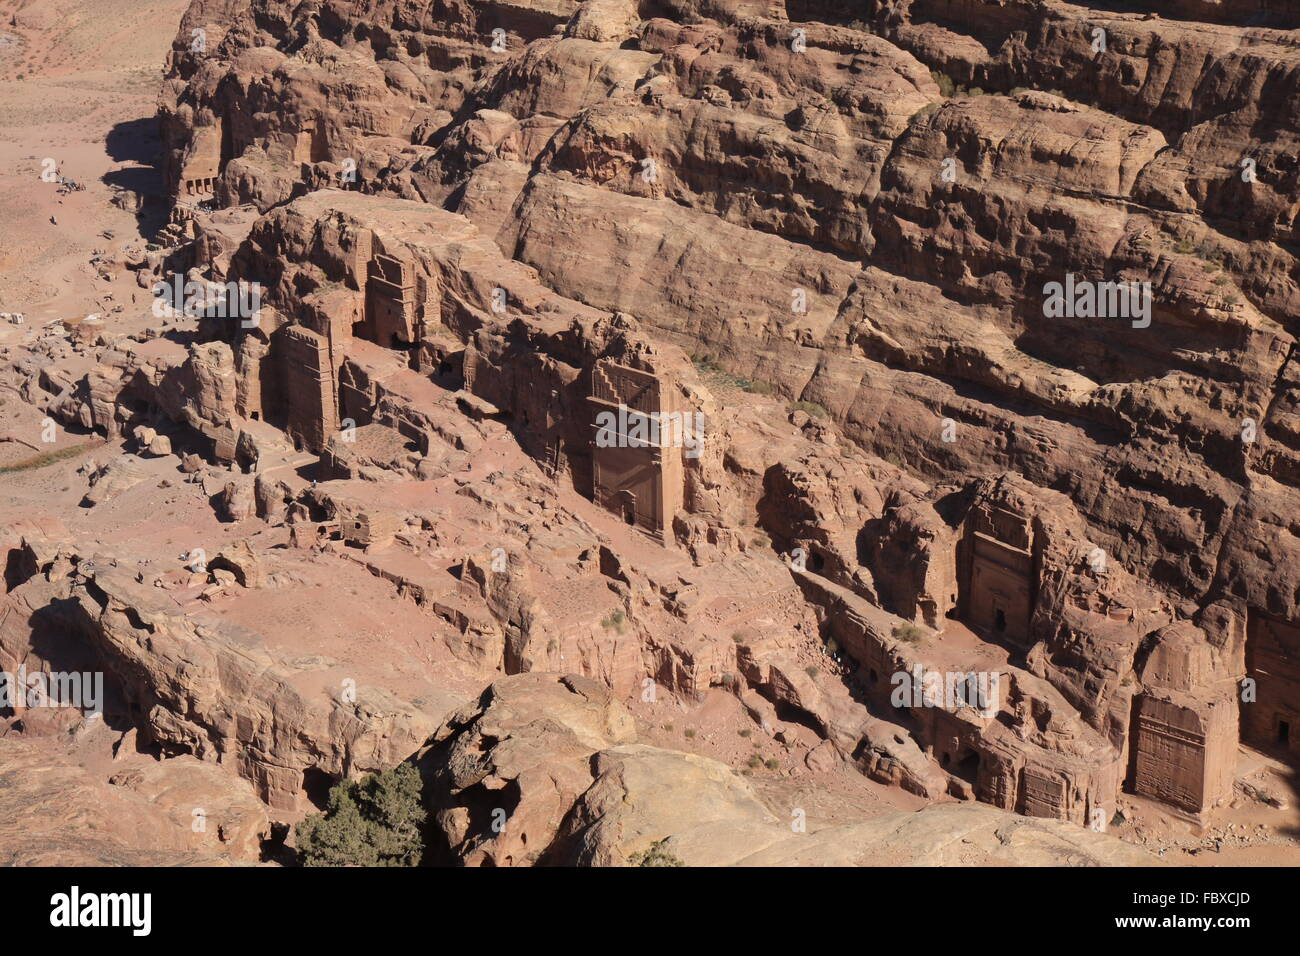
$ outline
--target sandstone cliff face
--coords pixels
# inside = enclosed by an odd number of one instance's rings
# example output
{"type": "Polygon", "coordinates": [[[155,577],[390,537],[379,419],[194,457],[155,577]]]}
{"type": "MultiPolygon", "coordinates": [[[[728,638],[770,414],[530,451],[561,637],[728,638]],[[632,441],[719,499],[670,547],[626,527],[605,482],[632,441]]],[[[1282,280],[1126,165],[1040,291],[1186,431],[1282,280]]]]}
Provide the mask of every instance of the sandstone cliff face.
{"type": "MultiPolygon", "coordinates": [[[[138,728],[143,740],[169,758],[187,754],[212,763],[226,763],[252,783],[258,797],[279,809],[295,809],[307,773],[336,778],[388,768],[413,751],[433,721],[411,705],[376,687],[352,701],[305,694],[292,687],[295,667],[265,647],[257,633],[221,621],[181,614],[164,592],[142,583],[104,555],[95,563],[45,542],[25,543],[34,574],[4,597],[0,631],[0,661],[6,673],[16,673],[20,667],[65,672],[100,672],[106,674],[106,717],[116,725],[138,728]]],[[[153,787],[152,778],[128,779],[134,789],[153,787]]]]}
{"type": "Polygon", "coordinates": [[[11,866],[135,866],[220,865],[220,858],[199,852],[190,844],[188,822],[183,830],[131,792],[103,785],[69,761],[59,761],[32,744],[0,739],[0,756],[3,760],[2,789],[0,799],[0,836],[4,849],[4,863],[11,866]]]}
{"type": "MultiPolygon", "coordinates": [[[[672,836],[690,862],[858,861],[916,834],[904,820],[790,843],[784,819],[724,767],[641,743],[617,704],[650,686],[691,701],[721,687],[806,767],[847,765],[931,801],[974,799],[1025,815],[1104,826],[1124,788],[1198,818],[1231,797],[1240,683],[1269,639],[1284,650],[1300,621],[1300,416],[1296,362],[1296,38],[1264,5],[1169,0],[1161,18],[1025,0],[863,3],[851,14],[818,0],[456,2],[195,0],[174,43],[160,104],[178,247],[140,269],[261,287],[257,319],[174,316],[140,334],[49,335],[5,358],[0,383],[61,422],[97,430],[134,451],[88,470],[83,508],[143,497],[173,452],[223,524],[249,533],[193,579],[148,542],[139,555],[17,536],[0,648],[12,661],[78,654],[112,671],[124,718],[163,751],[230,765],[274,807],[293,812],[313,783],[384,768],[408,756],[453,707],[509,674],[443,724],[425,752],[447,859],[476,863],[622,863],[679,827],[650,782],[681,779],[695,829],[672,836]],[[374,577],[403,600],[406,644],[349,648],[378,675],[360,704],[304,673],[340,674],[325,654],[297,658],[263,641],[261,613],[311,598],[302,580],[322,571],[374,577]],[[699,453],[602,460],[592,412],[608,396],[702,414],[709,436],[699,453]],[[930,669],[998,675],[1001,690],[986,708],[893,700],[890,677],[930,669]],[[1049,288],[1075,282],[1150,283],[1150,313],[1102,316],[1048,307],[1049,288]],[[51,628],[76,639],[46,648],[51,628]],[[1172,739],[1188,758],[1164,760],[1172,739]]],[[[964,833],[978,862],[998,861],[1022,836],[1037,860],[1074,859],[1055,830],[937,808],[922,861],[966,860],[948,839],[964,833]]]]}
{"type": "Polygon", "coordinates": [[[69,729],[73,740],[108,734],[100,719],[84,720],[77,713],[60,735],[45,736],[34,726],[41,715],[33,710],[23,714],[21,731],[9,720],[0,730],[0,778],[4,785],[0,800],[0,848],[8,866],[153,866],[254,864],[261,858],[262,842],[272,835],[267,811],[247,783],[213,765],[187,756],[161,762],[120,749],[107,782],[85,768],[68,747],[69,729]]]}
{"type": "Polygon", "coordinates": [[[1157,859],[1112,837],[1052,821],[1033,821],[985,808],[947,806],[835,826],[799,825],[802,809],[765,800],[746,779],[719,762],[639,743],[634,719],[602,686],[581,677],[538,674],[504,679],[490,686],[478,701],[460,710],[435,734],[420,757],[444,850],[465,864],[633,865],[656,844],[686,865],[1151,865],[1157,859]]]}
{"type": "MultiPolygon", "coordinates": [[[[215,41],[200,55],[177,44],[165,105],[176,183],[188,156],[212,152],[228,201],[281,202],[307,167],[335,175],[346,159],[360,165],[356,188],[442,204],[481,224],[508,255],[534,266],[549,287],[599,308],[627,311],[692,352],[708,353],[734,372],[826,406],[855,441],[939,482],[1009,468],[1072,496],[1108,549],[1137,574],[1200,607],[1225,594],[1291,617],[1296,601],[1230,559],[1244,541],[1263,538],[1292,557],[1297,546],[1276,517],[1297,470],[1286,402],[1297,297],[1290,243],[1296,227],[1295,39],[1252,5],[1170,4],[1163,19],[1056,4],[869,3],[848,16],[819,3],[463,5],[414,13],[385,2],[358,14],[337,3],[302,9],[266,0],[224,35],[235,6],[195,3],[186,23],[211,23],[215,41]],[[1153,283],[1153,325],[1043,317],[1043,286],[1066,275],[1153,283]],[[980,93],[946,97],[930,72],[980,93]],[[943,418],[959,423],[957,442],[937,440],[943,418]],[[1093,27],[1106,30],[1105,52],[1093,50],[1093,27]],[[1243,158],[1256,164],[1253,184],[1240,178],[1243,158]],[[807,310],[791,310],[793,289],[804,293],[807,310]],[[1258,438],[1242,442],[1246,418],[1258,438]]],[[[1300,562],[1278,560],[1278,574],[1291,575],[1300,562]]]]}

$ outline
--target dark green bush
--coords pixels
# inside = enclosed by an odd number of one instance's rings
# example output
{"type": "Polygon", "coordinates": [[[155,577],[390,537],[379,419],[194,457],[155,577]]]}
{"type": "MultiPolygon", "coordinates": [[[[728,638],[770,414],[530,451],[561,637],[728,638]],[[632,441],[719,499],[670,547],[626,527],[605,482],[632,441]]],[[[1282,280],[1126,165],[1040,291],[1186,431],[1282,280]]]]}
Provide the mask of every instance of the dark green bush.
{"type": "Polygon", "coordinates": [[[425,849],[422,832],[427,817],[421,802],[421,778],[413,764],[403,763],[394,768],[358,781],[344,780],[330,790],[326,813],[306,817],[295,828],[297,849],[304,866],[417,866],[425,849]]]}

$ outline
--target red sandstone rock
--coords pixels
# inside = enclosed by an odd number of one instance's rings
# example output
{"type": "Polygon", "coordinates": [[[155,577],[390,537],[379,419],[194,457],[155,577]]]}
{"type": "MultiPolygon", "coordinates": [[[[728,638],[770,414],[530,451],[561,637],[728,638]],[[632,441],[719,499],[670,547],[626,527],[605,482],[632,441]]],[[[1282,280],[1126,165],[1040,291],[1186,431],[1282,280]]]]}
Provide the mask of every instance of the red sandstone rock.
{"type": "MultiPolygon", "coordinates": [[[[267,822],[241,787],[281,814],[299,814],[328,782],[389,767],[421,748],[446,862],[625,864],[663,838],[689,863],[1144,861],[1096,833],[1132,795],[1205,825],[1232,799],[1239,743],[1295,751],[1300,607],[1296,313],[1296,40],[1267,4],[1167,0],[1158,18],[1060,3],[869,3],[850,15],[823,0],[680,2],[652,11],[624,0],[430,6],[195,0],[180,26],[160,98],[169,248],[118,250],[142,289],[173,275],[196,282],[212,307],[257,283],[257,315],[124,312],[0,335],[6,465],[33,450],[44,420],[106,439],[94,462],[18,463],[0,507],[7,565],[0,614],[0,665],[104,670],[113,712],[161,762],[111,778],[175,824],[151,846],[252,858],[267,822]],[[719,694],[781,750],[773,773],[871,777],[925,803],[972,799],[1046,823],[961,807],[825,827],[792,841],[782,807],[722,762],[651,744],[628,706],[657,707],[661,696],[702,713],[719,694]],[[1150,324],[1047,314],[1045,291],[1067,277],[1151,283],[1150,324]],[[928,672],[993,678],[989,701],[896,699],[897,678],[928,672]],[[619,409],[702,422],[703,444],[629,440],[637,423],[599,424],[619,409]],[[218,794],[218,842],[177,839],[191,791],[218,794]]],[[[86,732],[81,714],[60,706],[14,720],[6,737],[34,747],[86,732]]],[[[66,791],[112,802],[100,784],[64,777],[66,791]]],[[[138,848],[132,836],[94,851],[111,859],[138,848]]]]}

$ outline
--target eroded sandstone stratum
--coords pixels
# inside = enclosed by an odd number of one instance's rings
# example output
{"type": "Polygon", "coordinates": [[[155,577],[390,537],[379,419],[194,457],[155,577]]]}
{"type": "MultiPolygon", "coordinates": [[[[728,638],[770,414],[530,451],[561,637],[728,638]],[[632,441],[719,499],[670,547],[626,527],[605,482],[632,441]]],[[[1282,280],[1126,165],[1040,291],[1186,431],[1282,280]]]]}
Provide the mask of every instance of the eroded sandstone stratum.
{"type": "Polygon", "coordinates": [[[384,769],[418,752],[444,862],[622,864],[665,838],[688,864],[1137,862],[1155,858],[1115,840],[1195,849],[1246,813],[1262,846],[1290,813],[1289,766],[1300,752],[1300,290],[1300,11],[1275,4],[1166,0],[1144,15],[1060,2],[491,0],[194,0],[173,43],[159,105],[168,227],[130,264],[142,288],[188,280],[209,291],[205,309],[140,309],[63,327],[5,332],[0,370],[11,448],[48,417],[106,442],[57,494],[8,476],[2,668],[101,668],[110,676],[105,724],[151,756],[228,770],[229,841],[248,859],[253,804],[291,821],[332,781],[384,769]],[[1151,284],[1148,321],[1047,314],[1045,289],[1067,281],[1151,284]],[[897,696],[898,674],[982,674],[992,700],[897,696]],[[634,425],[656,417],[687,428],[639,441],[634,425]],[[255,316],[228,309],[252,288],[260,294],[255,316]],[[487,826],[495,807],[513,814],[504,832],[487,826]]]}

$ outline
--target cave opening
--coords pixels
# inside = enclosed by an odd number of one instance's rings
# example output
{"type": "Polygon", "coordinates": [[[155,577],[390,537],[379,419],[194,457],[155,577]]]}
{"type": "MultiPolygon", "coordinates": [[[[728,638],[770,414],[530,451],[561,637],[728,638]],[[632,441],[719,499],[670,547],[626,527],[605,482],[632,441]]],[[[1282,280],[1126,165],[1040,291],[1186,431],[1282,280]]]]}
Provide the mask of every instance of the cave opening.
{"type": "Polygon", "coordinates": [[[335,776],[317,767],[313,766],[303,771],[302,790],[303,794],[311,804],[319,810],[325,810],[328,805],[329,792],[337,782],[335,776]]]}

